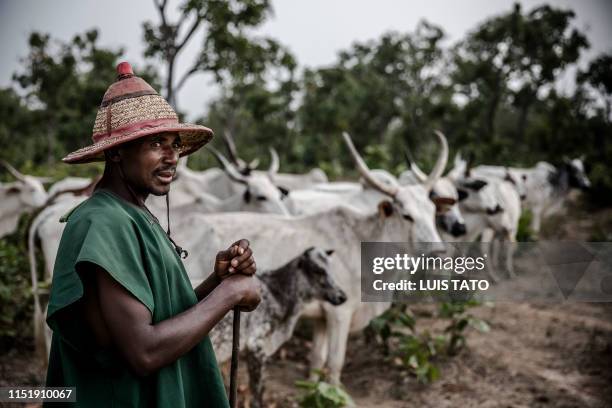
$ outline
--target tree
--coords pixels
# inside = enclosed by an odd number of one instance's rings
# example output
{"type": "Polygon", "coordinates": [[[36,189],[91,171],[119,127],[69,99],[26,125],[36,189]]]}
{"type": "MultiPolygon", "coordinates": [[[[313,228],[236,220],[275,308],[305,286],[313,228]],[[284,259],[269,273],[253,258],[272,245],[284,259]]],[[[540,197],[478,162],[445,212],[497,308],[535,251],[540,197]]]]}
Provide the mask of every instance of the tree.
{"type": "Polygon", "coordinates": [[[599,97],[604,101],[604,114],[605,120],[609,123],[611,119],[612,89],[612,55],[604,54],[591,61],[587,70],[578,74],[578,82],[582,85],[588,84],[599,93],[599,97]]]}
{"type": "MultiPolygon", "coordinates": [[[[81,35],[77,35],[68,43],[52,41],[49,35],[35,32],[30,35],[29,42],[30,49],[27,57],[23,59],[24,70],[13,77],[26,92],[25,96],[27,107],[31,110],[32,126],[36,126],[36,132],[31,133],[28,137],[39,139],[38,133],[44,136],[46,148],[46,162],[51,165],[68,152],[83,146],[89,138],[101,99],[108,86],[116,80],[116,64],[123,51],[100,48],[97,44],[98,32],[94,29],[81,35]]],[[[154,70],[149,67],[136,72],[157,87],[154,70]]],[[[34,151],[35,155],[40,152],[34,151]]]]}
{"type": "Polygon", "coordinates": [[[440,43],[444,35],[442,29],[426,22],[421,22],[413,34],[386,33],[378,40],[355,44],[349,49],[339,53],[338,62],[329,67],[306,71],[303,80],[303,97],[299,112],[299,130],[310,143],[305,147],[303,160],[309,164],[314,164],[322,158],[330,163],[329,171],[342,172],[338,157],[347,157],[346,166],[351,164],[339,137],[340,131],[349,131],[358,149],[364,151],[369,145],[369,152],[380,160],[375,164],[395,166],[403,161],[400,154],[393,154],[406,137],[413,140],[427,133],[443,116],[448,99],[444,95],[442,52],[440,43]]]}
{"type": "Polygon", "coordinates": [[[177,94],[191,76],[198,72],[212,72],[218,82],[225,82],[233,78],[259,74],[266,69],[269,53],[274,54],[279,47],[275,40],[269,39],[252,39],[246,33],[247,29],[255,28],[262,23],[271,11],[269,0],[238,0],[222,1],[186,0],[179,6],[180,14],[177,22],[171,22],[168,17],[168,0],[153,0],[161,20],[158,25],[148,21],[143,24],[145,45],[145,56],[159,58],[166,65],[166,73],[164,89],[166,98],[176,109],[177,105],[177,94]],[[191,66],[177,80],[175,70],[178,57],[198,31],[203,31],[204,38],[202,46],[191,66]]]}
{"type": "Polygon", "coordinates": [[[518,2],[512,12],[488,20],[471,33],[456,49],[454,81],[458,84],[458,91],[467,97],[470,104],[477,105],[484,114],[482,118],[483,125],[480,131],[481,140],[486,140],[494,144],[498,141],[495,126],[495,119],[504,98],[508,98],[518,111],[515,135],[518,141],[525,141],[525,131],[529,112],[542,90],[553,85],[559,73],[569,65],[576,62],[582,49],[589,47],[585,36],[570,25],[575,15],[572,11],[557,9],[546,5],[538,7],[524,15],[518,2]]]}

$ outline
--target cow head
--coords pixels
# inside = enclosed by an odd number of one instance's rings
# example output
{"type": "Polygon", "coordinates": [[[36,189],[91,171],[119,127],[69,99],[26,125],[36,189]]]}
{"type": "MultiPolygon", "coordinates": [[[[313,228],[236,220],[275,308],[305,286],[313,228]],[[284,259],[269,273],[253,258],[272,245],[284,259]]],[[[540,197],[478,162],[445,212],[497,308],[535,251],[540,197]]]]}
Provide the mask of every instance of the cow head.
{"type": "Polygon", "coordinates": [[[326,301],[335,306],[339,305],[345,302],[347,297],[344,291],[339,287],[330,274],[330,263],[333,250],[325,250],[315,247],[311,247],[304,252],[300,257],[298,263],[298,268],[304,276],[308,284],[302,289],[308,291],[307,297],[320,300],[326,301]]]}
{"type": "Polygon", "coordinates": [[[208,149],[212,152],[224,169],[226,173],[233,182],[242,184],[246,187],[243,196],[245,210],[256,212],[273,213],[289,215],[289,211],[283,201],[286,195],[277,187],[274,185],[268,175],[257,172],[251,172],[247,175],[240,173],[223,155],[210,146],[208,149]]]}
{"type": "MultiPolygon", "coordinates": [[[[448,144],[446,139],[442,132],[434,132],[438,138],[442,148],[439,159],[434,169],[436,171],[435,180],[431,185],[429,197],[436,207],[436,224],[439,229],[456,237],[466,234],[466,226],[458,204],[459,198],[459,193],[450,179],[441,176],[448,160],[448,144]]],[[[418,167],[409,150],[405,150],[405,157],[410,168],[413,177],[424,185],[428,185],[428,176],[418,167]]]]}
{"type": "Polygon", "coordinates": [[[461,208],[465,211],[475,213],[484,213],[490,215],[495,215],[503,211],[503,207],[499,203],[496,197],[494,190],[486,179],[472,176],[470,169],[469,163],[462,158],[458,153],[455,157],[453,169],[449,172],[448,177],[456,187],[461,208]]]}
{"type": "Polygon", "coordinates": [[[20,205],[24,210],[41,207],[47,201],[47,194],[43,185],[44,179],[22,174],[8,163],[2,160],[0,164],[8,170],[17,180],[17,181],[6,186],[5,193],[9,196],[14,196],[19,198],[20,205]]]}
{"type": "Polygon", "coordinates": [[[405,238],[410,241],[421,242],[440,242],[441,240],[435,227],[435,206],[430,200],[428,195],[431,184],[435,183],[435,177],[429,178],[427,184],[408,185],[404,186],[397,185],[387,185],[374,176],[361,157],[355,148],[350,137],[347,133],[343,133],[343,137],[362,177],[370,186],[389,197],[393,207],[389,214],[396,213],[400,216],[402,221],[410,224],[411,236],[405,238]]]}
{"type": "Polygon", "coordinates": [[[586,174],[583,159],[585,157],[581,157],[570,160],[566,158],[564,161],[564,166],[569,178],[568,182],[570,187],[576,188],[584,190],[590,188],[591,184],[586,174]]]}

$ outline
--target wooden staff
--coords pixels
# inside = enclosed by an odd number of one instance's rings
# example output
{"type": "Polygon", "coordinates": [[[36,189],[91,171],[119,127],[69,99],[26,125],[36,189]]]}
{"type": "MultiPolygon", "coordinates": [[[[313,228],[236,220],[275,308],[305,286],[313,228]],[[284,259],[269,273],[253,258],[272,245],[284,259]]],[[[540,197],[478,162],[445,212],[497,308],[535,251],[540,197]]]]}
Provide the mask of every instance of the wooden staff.
{"type": "Polygon", "coordinates": [[[230,377],[229,398],[230,408],[235,408],[237,399],[237,384],[238,362],[239,349],[240,325],[240,311],[238,307],[233,308],[233,320],[232,351],[230,373],[230,377]]]}

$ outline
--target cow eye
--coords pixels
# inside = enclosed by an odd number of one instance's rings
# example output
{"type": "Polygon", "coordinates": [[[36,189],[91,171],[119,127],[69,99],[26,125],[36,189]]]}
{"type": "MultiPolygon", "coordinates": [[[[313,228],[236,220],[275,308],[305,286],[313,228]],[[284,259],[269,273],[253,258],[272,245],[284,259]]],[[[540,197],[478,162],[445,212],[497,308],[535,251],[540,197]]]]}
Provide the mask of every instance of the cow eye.
{"type": "Polygon", "coordinates": [[[267,200],[266,196],[260,195],[255,198],[259,201],[265,201],[267,200]]]}
{"type": "Polygon", "coordinates": [[[410,221],[410,222],[414,222],[414,220],[412,216],[407,214],[404,214],[402,215],[404,219],[410,221]]]}

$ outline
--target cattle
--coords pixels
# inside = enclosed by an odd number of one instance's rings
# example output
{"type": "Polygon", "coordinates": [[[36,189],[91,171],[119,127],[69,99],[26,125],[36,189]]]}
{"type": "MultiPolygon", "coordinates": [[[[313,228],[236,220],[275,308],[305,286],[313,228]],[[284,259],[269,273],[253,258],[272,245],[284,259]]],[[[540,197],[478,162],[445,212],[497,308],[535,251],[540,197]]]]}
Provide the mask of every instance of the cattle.
{"type": "Polygon", "coordinates": [[[41,206],[46,202],[48,195],[43,185],[43,181],[47,181],[47,179],[22,174],[8,163],[2,160],[0,163],[3,166],[14,176],[17,181],[8,183],[0,183],[0,200],[1,204],[0,215],[0,238],[12,233],[16,230],[20,216],[41,206]]]}
{"type": "Polygon", "coordinates": [[[224,132],[224,139],[230,159],[237,169],[243,174],[247,175],[253,173],[261,175],[267,175],[275,185],[287,192],[296,189],[305,189],[315,185],[328,182],[327,175],[319,168],[312,169],[307,173],[303,174],[283,173],[279,173],[280,163],[278,154],[274,148],[269,148],[271,159],[271,163],[267,172],[255,170],[259,162],[258,158],[248,164],[238,156],[234,140],[229,132],[224,132]]]}
{"type": "Polygon", "coordinates": [[[538,162],[533,168],[521,168],[513,167],[505,168],[496,166],[478,167],[473,170],[500,178],[506,178],[506,174],[510,174],[514,180],[519,180],[519,184],[524,185],[525,195],[523,202],[524,207],[530,209],[532,213],[531,228],[535,235],[539,234],[543,217],[549,216],[561,210],[569,192],[573,188],[585,190],[590,187],[590,182],[585,172],[583,158],[577,158],[570,160],[565,158],[560,166],[555,166],[546,162],[538,162]]]}
{"type": "MultiPolygon", "coordinates": [[[[449,235],[456,238],[465,235],[466,231],[466,225],[459,207],[459,195],[457,189],[452,181],[447,177],[442,177],[448,158],[448,144],[445,136],[440,131],[434,131],[442,147],[440,157],[440,163],[438,167],[439,173],[430,191],[430,199],[436,204],[436,222],[442,234],[443,239],[446,241],[449,235]]],[[[404,185],[408,185],[420,183],[425,183],[427,179],[427,175],[420,170],[415,161],[406,157],[409,162],[410,170],[404,171],[400,176],[398,180],[399,184],[404,185]]]]}
{"type": "MultiPolygon", "coordinates": [[[[238,186],[233,194],[226,198],[222,199],[208,192],[207,187],[201,177],[190,170],[185,171],[186,166],[177,169],[177,177],[173,182],[169,198],[170,208],[178,211],[171,211],[171,218],[179,211],[185,211],[189,210],[205,213],[243,211],[273,213],[289,215],[289,210],[284,202],[285,196],[284,192],[273,184],[267,176],[253,174],[243,175],[221,154],[213,148],[209,148],[224,169],[229,179],[228,183],[233,185],[238,186]]],[[[150,196],[147,200],[147,204],[152,213],[159,219],[162,226],[167,227],[166,214],[166,196],[150,196]]]]}
{"type": "MultiPolygon", "coordinates": [[[[316,320],[311,367],[317,369],[327,364],[332,382],[338,383],[345,355],[348,332],[362,330],[373,317],[377,316],[389,307],[389,303],[360,303],[359,242],[364,241],[415,241],[432,243],[432,251],[440,250],[440,238],[434,225],[435,205],[428,199],[427,187],[422,185],[404,186],[393,189],[377,180],[371,173],[353,146],[349,136],[345,133],[344,139],[361,174],[373,188],[359,190],[359,194],[339,194],[309,190],[300,201],[295,201],[288,207],[305,216],[284,219],[270,215],[255,215],[246,213],[221,215],[203,215],[193,214],[185,217],[177,229],[177,241],[188,243],[200,243],[211,250],[204,251],[200,249],[186,260],[188,272],[197,274],[212,259],[205,258],[222,246],[227,237],[244,236],[250,239],[258,258],[258,266],[275,267],[283,260],[290,259],[297,251],[312,245],[337,248],[338,254],[331,270],[334,278],[347,293],[348,301],[335,309],[318,301],[308,306],[305,316],[316,320]],[[378,210],[381,214],[376,217],[371,214],[378,210]]],[[[296,191],[288,196],[290,205],[296,191]]]]}
{"type": "MultiPolygon", "coordinates": [[[[256,277],[261,283],[261,303],[255,311],[241,315],[241,327],[240,350],[246,350],[250,389],[254,399],[250,407],[263,407],[263,402],[265,367],[266,361],[291,337],[297,322],[306,304],[312,300],[327,302],[331,305],[341,305],[346,299],[346,295],[334,281],[329,272],[330,261],[333,251],[311,247],[275,270],[259,272],[256,277]]],[[[220,363],[230,360],[231,354],[233,313],[229,313],[215,327],[210,334],[217,359],[220,363]]]]}
{"type": "Polygon", "coordinates": [[[214,254],[236,237],[244,237],[250,240],[260,269],[273,269],[289,261],[310,246],[317,246],[336,249],[330,268],[333,278],[347,295],[347,301],[336,308],[324,302],[315,302],[308,305],[305,316],[316,319],[319,330],[312,349],[317,357],[313,362],[313,368],[320,368],[327,360],[331,381],[338,382],[344,359],[349,330],[361,330],[373,318],[388,308],[390,303],[360,303],[360,241],[414,241],[441,242],[433,224],[434,208],[423,191],[423,199],[430,208],[427,214],[429,221],[427,228],[415,228],[415,224],[427,224],[427,221],[416,218],[424,215],[414,213],[415,221],[405,217],[412,217],[399,202],[386,199],[381,201],[376,211],[366,214],[348,206],[337,206],[326,211],[306,216],[294,218],[268,214],[239,213],[205,214],[192,213],[184,216],[181,223],[177,224],[175,239],[186,244],[191,254],[184,262],[191,279],[202,278],[214,261],[214,254]]]}

